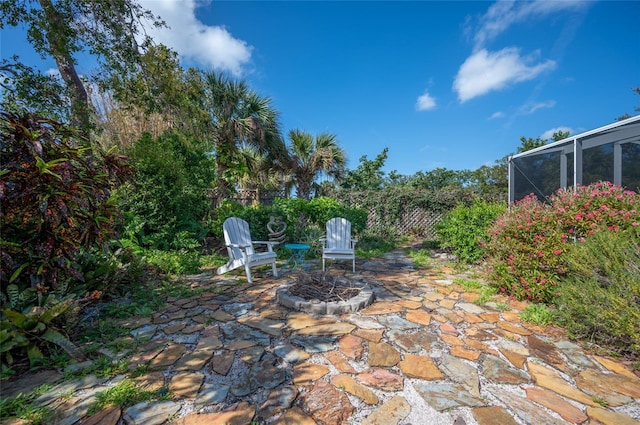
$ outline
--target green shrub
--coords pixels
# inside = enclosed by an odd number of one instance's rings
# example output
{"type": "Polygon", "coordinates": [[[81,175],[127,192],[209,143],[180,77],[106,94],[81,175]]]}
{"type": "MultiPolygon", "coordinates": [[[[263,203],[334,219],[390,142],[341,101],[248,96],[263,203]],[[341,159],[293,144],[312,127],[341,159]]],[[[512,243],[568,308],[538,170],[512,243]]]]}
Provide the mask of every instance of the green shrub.
{"type": "Polygon", "coordinates": [[[354,208],[349,208],[341,205],[331,198],[321,197],[309,201],[302,199],[285,199],[281,198],[275,199],[273,206],[266,206],[262,205],[247,207],[231,202],[225,202],[220,207],[213,211],[212,218],[209,225],[213,235],[221,239],[223,222],[229,217],[234,216],[239,217],[248,222],[253,240],[268,240],[268,224],[271,216],[280,216],[287,225],[286,233],[288,241],[302,242],[310,240],[310,235],[319,237],[318,228],[323,232],[326,221],[332,217],[341,216],[346,218],[352,222],[352,229],[355,235],[366,228],[367,216],[366,211],[354,208]]]}
{"type": "Polygon", "coordinates": [[[351,222],[353,235],[357,235],[366,229],[367,223],[367,214],[366,210],[355,208],[351,208],[341,204],[336,199],[325,197],[318,197],[309,201],[306,210],[309,216],[311,222],[324,228],[326,222],[332,218],[337,217],[341,217],[345,218],[351,222]]]}
{"type": "Polygon", "coordinates": [[[585,339],[599,345],[611,348],[619,353],[631,355],[637,358],[640,353],[640,248],[637,237],[633,237],[627,232],[600,232],[571,251],[567,261],[570,272],[560,280],[557,304],[559,323],[566,328],[570,336],[579,339],[585,339]]]}
{"type": "Polygon", "coordinates": [[[223,236],[223,223],[227,218],[241,215],[244,209],[242,205],[236,202],[225,200],[218,207],[214,209],[208,222],[209,233],[215,237],[222,240],[223,236]]]}
{"type": "Polygon", "coordinates": [[[482,259],[485,254],[482,245],[487,240],[487,229],[499,215],[505,211],[506,207],[505,203],[490,203],[483,200],[475,200],[471,206],[459,205],[449,212],[436,228],[442,248],[449,249],[460,261],[471,264],[475,263],[482,259]]]}
{"type": "Polygon", "coordinates": [[[605,181],[590,185],[578,187],[576,191],[560,190],[543,204],[533,196],[529,196],[513,205],[510,211],[498,218],[488,231],[489,239],[485,246],[491,268],[491,283],[503,294],[540,303],[552,303],[558,293],[557,286],[560,278],[567,274],[567,255],[577,242],[583,242],[597,233],[629,231],[638,234],[638,206],[640,202],[640,194],[624,190],[605,181]]]}
{"type": "Polygon", "coordinates": [[[210,203],[206,195],[214,176],[215,165],[204,147],[195,140],[176,133],[167,133],[156,138],[145,132],[128,152],[135,172],[134,178],[116,193],[115,199],[125,218],[121,231],[124,237],[130,241],[131,245],[162,250],[174,249],[176,237],[184,237],[184,231],[191,237],[200,243],[208,231],[205,221],[210,212],[210,203]]]}
{"type": "Polygon", "coordinates": [[[74,287],[83,291],[99,291],[106,295],[119,293],[123,290],[129,290],[131,285],[137,285],[145,273],[145,263],[142,257],[134,252],[131,248],[124,248],[118,241],[113,241],[108,245],[108,249],[82,249],[76,260],[83,280],[72,283],[74,287]]]}

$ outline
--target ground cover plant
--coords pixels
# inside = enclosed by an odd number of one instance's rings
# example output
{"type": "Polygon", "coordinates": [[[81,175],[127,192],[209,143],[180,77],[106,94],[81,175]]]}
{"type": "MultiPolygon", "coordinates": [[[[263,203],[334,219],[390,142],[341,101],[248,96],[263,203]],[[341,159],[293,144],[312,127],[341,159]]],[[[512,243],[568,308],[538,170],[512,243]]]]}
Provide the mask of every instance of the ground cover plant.
{"type": "Polygon", "coordinates": [[[640,218],[638,211],[640,204],[640,194],[622,189],[607,182],[600,182],[585,186],[579,186],[575,192],[571,190],[560,190],[549,198],[547,203],[541,203],[533,196],[529,196],[513,205],[510,211],[500,216],[488,230],[489,239],[485,245],[491,272],[491,282],[500,293],[522,300],[551,304],[559,294],[558,287],[560,278],[568,274],[568,260],[574,247],[598,233],[619,233],[629,238],[637,237],[640,218]]]}

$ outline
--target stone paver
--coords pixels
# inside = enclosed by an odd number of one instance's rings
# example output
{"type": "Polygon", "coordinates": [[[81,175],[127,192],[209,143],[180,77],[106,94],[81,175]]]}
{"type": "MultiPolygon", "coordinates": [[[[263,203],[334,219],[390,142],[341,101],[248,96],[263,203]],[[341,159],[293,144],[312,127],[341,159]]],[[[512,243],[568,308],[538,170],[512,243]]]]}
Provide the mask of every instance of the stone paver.
{"type": "MultiPolygon", "coordinates": [[[[87,413],[97,393],[117,383],[121,378],[105,382],[88,376],[80,381],[62,382],[62,374],[50,371],[28,374],[10,382],[0,381],[1,398],[28,392],[43,383],[55,384],[36,401],[56,411],[52,425],[137,423],[190,425],[222,423],[229,424],[268,423],[278,425],[346,424],[350,425],[399,424],[485,425],[494,424],[640,424],[640,377],[628,363],[582,350],[557,327],[542,327],[521,321],[519,314],[528,304],[500,298],[486,304],[476,304],[479,294],[467,292],[453,281],[466,277],[441,263],[439,267],[416,271],[401,249],[375,260],[358,261],[356,279],[368,282],[377,299],[359,312],[325,315],[292,311],[276,303],[276,290],[291,277],[275,278],[257,269],[253,286],[246,283],[240,273],[217,276],[207,273],[188,278],[192,288],[205,288],[196,298],[168,298],[166,306],[151,317],[130,318],[120,324],[131,330],[131,338],[149,337],[151,341],[124,355],[131,369],[149,370],[133,380],[140,388],[171,392],[171,400],[141,403],[124,409],[110,407],[89,417],[87,413]],[[498,311],[498,302],[509,304],[511,311],[498,311]]],[[[331,274],[351,276],[350,265],[331,264],[331,274]]],[[[444,260],[434,255],[433,264],[444,260]]]]}

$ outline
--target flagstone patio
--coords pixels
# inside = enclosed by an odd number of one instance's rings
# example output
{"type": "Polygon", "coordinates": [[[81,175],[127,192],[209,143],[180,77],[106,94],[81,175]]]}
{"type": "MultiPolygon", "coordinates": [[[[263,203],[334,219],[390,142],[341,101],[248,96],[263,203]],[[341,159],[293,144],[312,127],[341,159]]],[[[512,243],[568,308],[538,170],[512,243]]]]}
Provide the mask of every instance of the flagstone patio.
{"type": "Polygon", "coordinates": [[[62,381],[62,372],[44,371],[2,387],[3,398],[47,382],[58,383],[39,400],[57,411],[56,425],[84,424],[292,424],[413,425],[430,424],[465,425],[512,424],[640,424],[640,377],[627,364],[584,351],[579,345],[568,340],[562,329],[551,326],[545,328],[520,321],[519,314],[527,304],[504,299],[483,305],[474,304],[480,295],[466,291],[453,280],[470,276],[458,275],[441,260],[434,258],[435,268],[416,270],[402,249],[377,260],[358,261],[355,277],[348,267],[332,263],[330,271],[366,280],[374,292],[375,302],[358,312],[333,315],[320,315],[288,309],[275,302],[276,290],[290,277],[286,274],[274,279],[266,269],[255,272],[253,285],[246,284],[242,273],[217,276],[208,273],[188,278],[191,286],[205,291],[190,299],[169,299],[166,308],[149,317],[124,322],[134,336],[151,338],[139,353],[119,353],[129,359],[131,371],[144,364],[148,372],[135,380],[148,388],[167,387],[173,396],[169,401],[142,403],[123,410],[111,407],[90,417],[86,415],[97,394],[125,377],[105,381],[91,375],[75,381],[62,381]]]}

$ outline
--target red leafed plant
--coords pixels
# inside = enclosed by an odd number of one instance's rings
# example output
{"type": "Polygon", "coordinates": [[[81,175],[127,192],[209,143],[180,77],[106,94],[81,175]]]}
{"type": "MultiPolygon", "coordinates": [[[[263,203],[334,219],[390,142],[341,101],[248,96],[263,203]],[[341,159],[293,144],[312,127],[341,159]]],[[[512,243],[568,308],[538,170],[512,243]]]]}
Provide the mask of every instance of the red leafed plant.
{"type": "Polygon", "coordinates": [[[115,211],[110,201],[110,192],[131,173],[125,157],[111,153],[106,153],[95,147],[77,131],[63,124],[28,113],[17,114],[1,111],[0,115],[1,149],[0,180],[0,201],[1,205],[0,224],[0,284],[4,296],[9,285],[21,292],[27,288],[55,289],[60,281],[69,277],[82,278],[74,261],[81,248],[93,246],[113,234],[115,211]]]}

